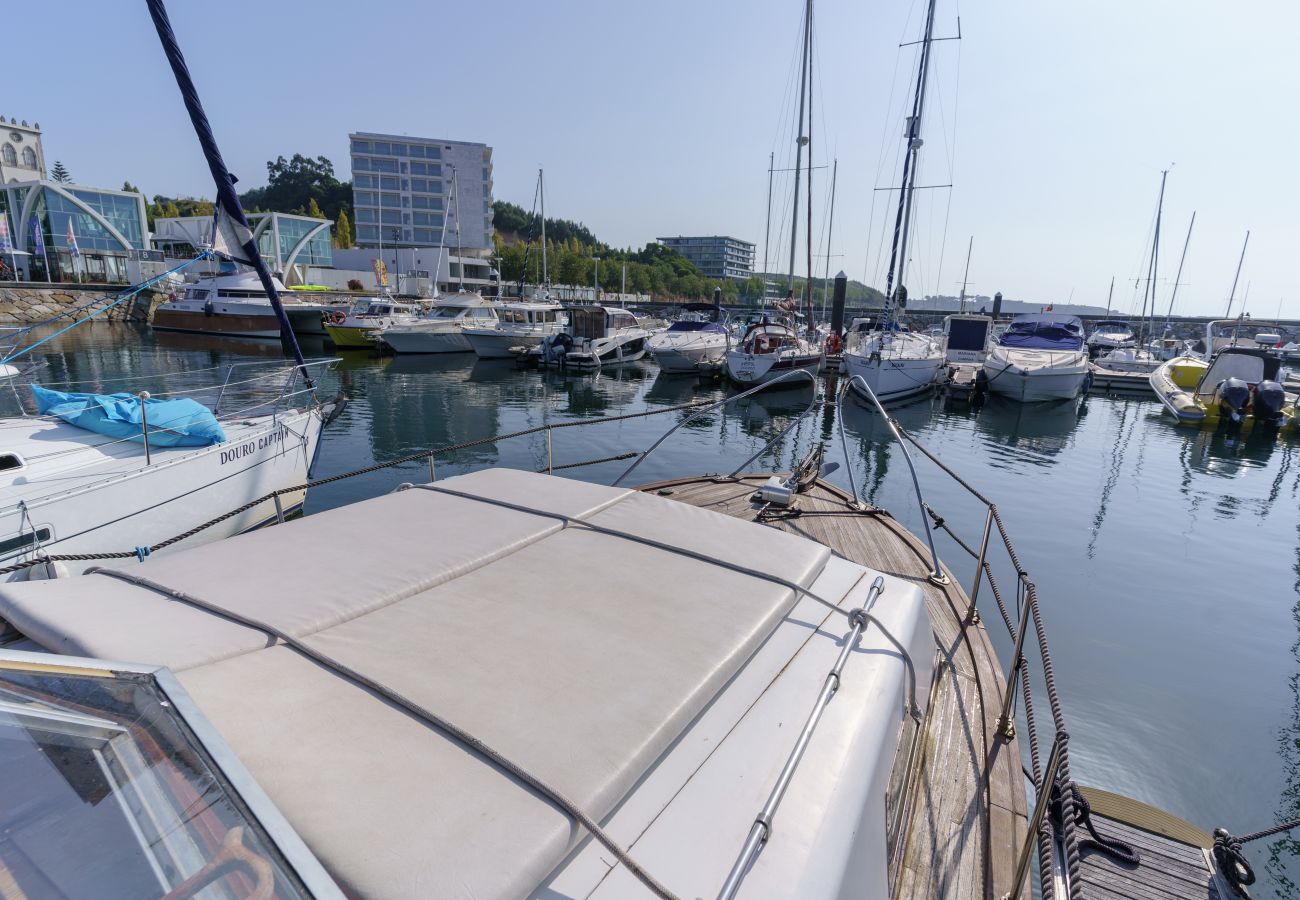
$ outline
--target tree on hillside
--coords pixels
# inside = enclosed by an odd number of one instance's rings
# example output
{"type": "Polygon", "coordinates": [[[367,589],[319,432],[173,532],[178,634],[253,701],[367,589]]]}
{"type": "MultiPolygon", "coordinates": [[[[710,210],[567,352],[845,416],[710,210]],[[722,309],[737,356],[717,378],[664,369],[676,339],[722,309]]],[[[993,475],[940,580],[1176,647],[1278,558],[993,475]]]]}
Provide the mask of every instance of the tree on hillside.
{"type": "Polygon", "coordinates": [[[347,214],[346,210],[341,210],[338,215],[335,227],[335,244],[340,248],[346,249],[352,247],[353,241],[351,224],[347,214]]]}
{"type": "Polygon", "coordinates": [[[306,215],[315,218],[325,218],[317,202],[315,197],[310,197],[306,209],[306,215]]]}
{"type": "Polygon", "coordinates": [[[258,207],[264,209],[285,212],[296,210],[308,211],[313,200],[324,218],[336,219],[343,209],[351,210],[351,182],[341,182],[336,178],[332,162],[324,156],[310,158],[296,153],[288,161],[282,155],[267,163],[267,186],[247,191],[240,195],[242,205],[246,208],[258,207]]]}
{"type": "Polygon", "coordinates": [[[51,176],[52,180],[58,183],[72,183],[71,175],[61,161],[56,160],[53,168],[51,172],[51,176]]]}

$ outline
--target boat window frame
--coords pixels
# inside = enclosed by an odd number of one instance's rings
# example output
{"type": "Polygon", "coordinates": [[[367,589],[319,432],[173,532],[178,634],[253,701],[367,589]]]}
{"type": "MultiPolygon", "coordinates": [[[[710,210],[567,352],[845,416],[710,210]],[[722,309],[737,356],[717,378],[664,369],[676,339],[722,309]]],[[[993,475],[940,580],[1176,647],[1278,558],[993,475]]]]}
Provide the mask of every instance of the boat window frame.
{"type": "Polygon", "coordinates": [[[163,666],[112,662],[98,659],[0,648],[0,669],[22,672],[89,677],[113,677],[126,674],[150,677],[169,703],[178,720],[195,738],[217,772],[229,784],[238,800],[270,839],[281,856],[315,900],[344,900],[345,895],[288,821],[254,779],[251,774],[169,669],[163,666]]]}

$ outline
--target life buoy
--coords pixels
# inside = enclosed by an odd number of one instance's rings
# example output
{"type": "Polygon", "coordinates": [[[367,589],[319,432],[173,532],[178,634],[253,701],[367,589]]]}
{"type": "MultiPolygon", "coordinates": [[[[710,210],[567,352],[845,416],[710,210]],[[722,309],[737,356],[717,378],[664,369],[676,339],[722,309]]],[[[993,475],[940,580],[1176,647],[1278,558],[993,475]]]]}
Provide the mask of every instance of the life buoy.
{"type": "Polygon", "coordinates": [[[842,345],[842,339],[838,333],[832,332],[827,340],[827,352],[832,355],[837,354],[841,351],[842,345]]]}
{"type": "Polygon", "coordinates": [[[335,325],[342,325],[346,320],[346,314],[341,311],[336,310],[328,313],[328,321],[335,325]]]}

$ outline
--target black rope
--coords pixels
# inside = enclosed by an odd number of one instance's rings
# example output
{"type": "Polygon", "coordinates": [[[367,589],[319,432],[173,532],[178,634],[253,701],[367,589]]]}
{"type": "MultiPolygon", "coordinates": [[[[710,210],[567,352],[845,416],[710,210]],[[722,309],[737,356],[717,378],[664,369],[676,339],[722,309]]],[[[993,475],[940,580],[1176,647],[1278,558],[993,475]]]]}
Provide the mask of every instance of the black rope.
{"type": "Polygon", "coordinates": [[[1135,847],[1121,840],[1104,836],[1099,833],[1091,817],[1092,810],[1089,802],[1076,783],[1072,781],[1068,783],[1058,782],[1052,801],[1052,814],[1059,819],[1062,805],[1061,799],[1065,791],[1070,791],[1074,803],[1076,823],[1083,825],[1092,837],[1078,841],[1079,850],[1091,849],[1100,852],[1118,862],[1127,865],[1139,865],[1140,855],[1135,847]]]}
{"type": "Polygon", "coordinates": [[[1242,849],[1243,844],[1278,834],[1300,826],[1300,819],[1294,819],[1263,830],[1236,837],[1223,828],[1216,828],[1214,832],[1213,855],[1220,870],[1236,894],[1241,897],[1249,897],[1244,888],[1254,883],[1256,876],[1242,849]]]}

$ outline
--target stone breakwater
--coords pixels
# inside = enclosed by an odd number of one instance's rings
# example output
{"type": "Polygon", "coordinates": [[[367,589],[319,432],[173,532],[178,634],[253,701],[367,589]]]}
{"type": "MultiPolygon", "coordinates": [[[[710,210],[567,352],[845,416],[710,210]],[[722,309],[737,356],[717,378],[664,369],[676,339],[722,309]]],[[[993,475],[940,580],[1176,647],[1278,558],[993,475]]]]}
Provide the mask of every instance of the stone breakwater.
{"type": "MultiPolygon", "coordinates": [[[[94,288],[83,286],[51,287],[0,286],[0,324],[30,324],[62,317],[63,321],[83,318],[101,308],[103,304],[72,312],[76,309],[97,300],[108,302],[115,294],[127,288],[109,287],[94,288]]],[[[155,306],[169,298],[166,293],[146,290],[102,314],[100,318],[112,321],[148,322],[155,306]]]]}

